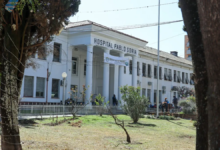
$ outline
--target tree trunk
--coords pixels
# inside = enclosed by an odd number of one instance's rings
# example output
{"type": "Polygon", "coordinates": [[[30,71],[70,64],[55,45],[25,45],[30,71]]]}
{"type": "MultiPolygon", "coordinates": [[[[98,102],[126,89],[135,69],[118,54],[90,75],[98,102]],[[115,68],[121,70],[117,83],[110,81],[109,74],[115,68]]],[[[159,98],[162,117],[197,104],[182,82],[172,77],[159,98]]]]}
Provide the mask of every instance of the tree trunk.
{"type": "Polygon", "coordinates": [[[208,102],[208,120],[209,122],[208,127],[209,131],[208,133],[209,149],[211,150],[215,150],[220,149],[220,117],[219,113],[220,99],[220,49],[219,51],[220,45],[220,28],[219,30],[220,24],[220,1],[218,0],[206,1],[208,0],[197,0],[198,9],[199,11],[200,23],[202,35],[204,46],[205,52],[205,56],[207,64],[208,79],[209,79],[207,98],[208,102]]]}
{"type": "Polygon", "coordinates": [[[131,143],[131,140],[129,135],[126,129],[124,128],[123,128],[126,134],[127,138],[127,142],[130,143],[131,143]]]}
{"type": "Polygon", "coordinates": [[[17,117],[18,113],[19,98],[20,94],[21,82],[22,79],[20,74],[23,76],[22,70],[19,71],[19,64],[18,62],[19,58],[19,54],[18,49],[20,48],[21,40],[21,39],[16,37],[21,37],[22,33],[19,31],[12,31],[11,27],[8,27],[5,31],[5,35],[3,47],[2,49],[3,53],[1,54],[2,64],[2,68],[1,89],[1,93],[0,104],[1,108],[2,126],[1,144],[1,148],[4,150],[21,150],[22,148],[21,144],[17,117]]]}
{"type": "Polygon", "coordinates": [[[204,49],[202,39],[202,34],[200,28],[198,12],[197,4],[196,0],[180,0],[180,5],[184,21],[188,35],[190,43],[190,47],[191,51],[192,59],[194,70],[194,80],[195,86],[196,100],[198,116],[197,122],[196,137],[196,149],[199,150],[207,150],[208,148],[208,121],[207,104],[206,93],[207,95],[208,86],[207,67],[205,57],[204,49]]]}

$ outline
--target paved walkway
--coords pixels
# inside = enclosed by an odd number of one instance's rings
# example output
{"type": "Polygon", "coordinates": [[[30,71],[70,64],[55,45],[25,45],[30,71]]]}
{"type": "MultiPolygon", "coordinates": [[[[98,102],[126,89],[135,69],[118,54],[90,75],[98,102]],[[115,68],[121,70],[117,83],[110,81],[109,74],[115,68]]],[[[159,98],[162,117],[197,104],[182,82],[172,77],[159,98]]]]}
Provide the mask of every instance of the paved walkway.
{"type": "MultiPolygon", "coordinates": [[[[19,115],[18,120],[31,119],[38,119],[39,118],[40,120],[41,116],[40,115],[38,116],[20,116],[19,115]]],[[[63,117],[63,115],[43,115],[42,118],[49,118],[53,116],[63,117]]],[[[65,115],[65,117],[72,117],[72,115],[65,115]]]]}

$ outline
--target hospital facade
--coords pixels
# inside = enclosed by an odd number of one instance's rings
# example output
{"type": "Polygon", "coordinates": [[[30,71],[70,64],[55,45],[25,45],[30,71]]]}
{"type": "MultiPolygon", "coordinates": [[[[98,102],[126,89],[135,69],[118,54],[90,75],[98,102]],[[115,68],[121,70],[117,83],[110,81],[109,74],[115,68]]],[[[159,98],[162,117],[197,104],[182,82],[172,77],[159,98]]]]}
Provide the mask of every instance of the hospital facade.
{"type": "MultiPolygon", "coordinates": [[[[147,96],[153,105],[156,101],[157,83],[157,50],[147,46],[147,41],[143,40],[96,23],[91,21],[82,21],[80,22],[70,23],[61,33],[53,38],[52,42],[45,44],[45,50],[50,52],[44,56],[38,53],[31,56],[30,60],[35,62],[39,66],[34,69],[31,67],[25,69],[25,71],[20,95],[21,99],[21,102],[54,103],[60,103],[64,95],[66,99],[71,97],[71,89],[76,89],[75,94],[79,97],[84,91],[86,96],[81,99],[82,102],[86,102],[90,100],[91,93],[95,95],[102,94],[107,102],[109,100],[112,105],[112,97],[115,93],[117,99],[121,99],[120,88],[122,86],[127,85],[141,88],[141,95],[147,96]],[[66,82],[63,82],[62,73],[67,72],[66,82]]],[[[190,89],[194,88],[193,82],[191,78],[193,71],[192,62],[178,56],[177,52],[173,51],[170,53],[160,51],[159,80],[159,100],[160,102],[164,101],[164,97],[171,101],[173,96],[179,97],[178,91],[176,91],[174,87],[186,87],[190,89]]]]}

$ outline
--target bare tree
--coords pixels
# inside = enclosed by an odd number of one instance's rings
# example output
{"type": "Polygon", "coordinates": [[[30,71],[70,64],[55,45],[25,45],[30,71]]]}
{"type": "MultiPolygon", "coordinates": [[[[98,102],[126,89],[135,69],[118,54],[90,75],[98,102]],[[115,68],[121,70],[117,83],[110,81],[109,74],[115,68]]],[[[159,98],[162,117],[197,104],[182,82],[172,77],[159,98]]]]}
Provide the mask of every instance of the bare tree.
{"type": "Polygon", "coordinates": [[[125,127],[124,121],[119,120],[116,115],[113,114],[111,110],[107,105],[106,107],[109,113],[114,120],[116,125],[120,126],[124,131],[126,134],[126,138],[127,136],[126,141],[129,143],[131,143],[131,139],[130,136],[125,127]]]}

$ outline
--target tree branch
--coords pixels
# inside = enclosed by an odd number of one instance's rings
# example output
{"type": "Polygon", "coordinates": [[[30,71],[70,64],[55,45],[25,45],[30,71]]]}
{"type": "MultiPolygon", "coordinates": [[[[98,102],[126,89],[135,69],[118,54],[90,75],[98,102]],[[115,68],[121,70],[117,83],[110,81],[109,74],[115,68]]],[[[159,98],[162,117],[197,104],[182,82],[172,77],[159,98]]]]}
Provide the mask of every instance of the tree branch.
{"type": "Polygon", "coordinates": [[[23,48],[24,50],[28,49],[39,46],[43,45],[46,41],[49,41],[47,40],[51,37],[47,37],[45,40],[37,44],[31,45],[23,48]]]}

